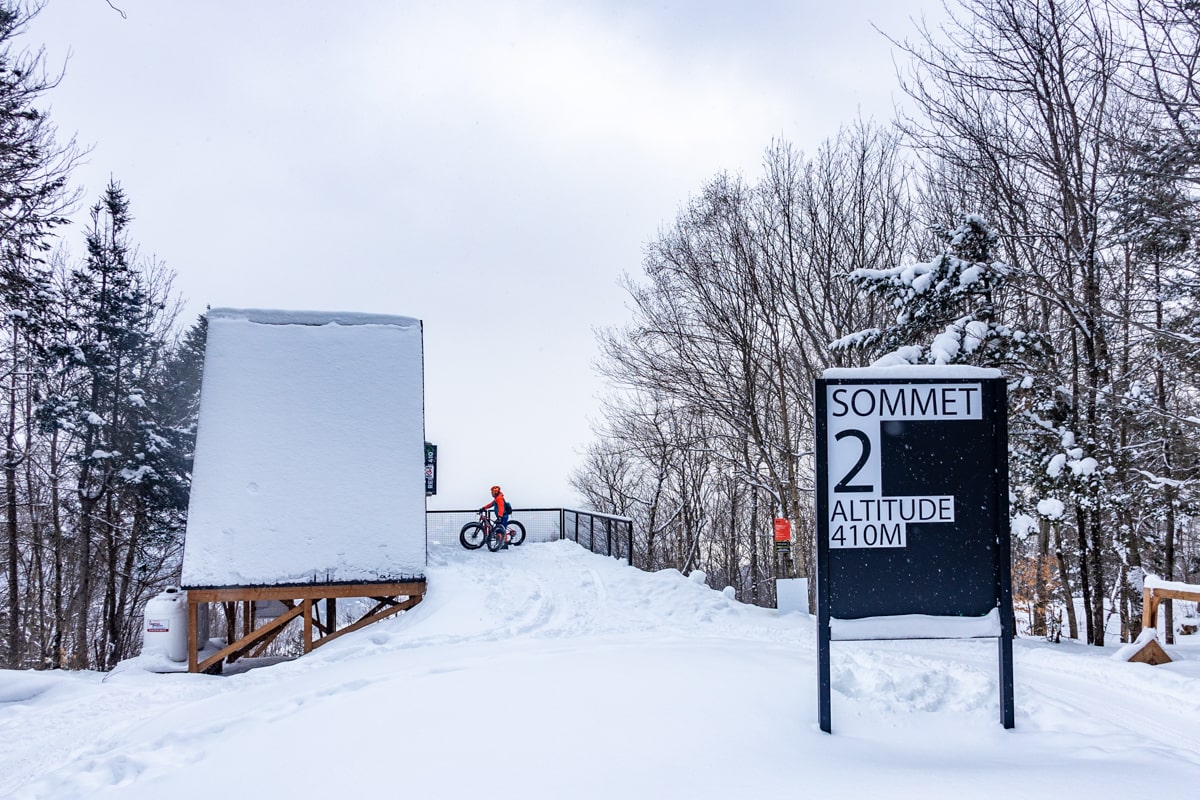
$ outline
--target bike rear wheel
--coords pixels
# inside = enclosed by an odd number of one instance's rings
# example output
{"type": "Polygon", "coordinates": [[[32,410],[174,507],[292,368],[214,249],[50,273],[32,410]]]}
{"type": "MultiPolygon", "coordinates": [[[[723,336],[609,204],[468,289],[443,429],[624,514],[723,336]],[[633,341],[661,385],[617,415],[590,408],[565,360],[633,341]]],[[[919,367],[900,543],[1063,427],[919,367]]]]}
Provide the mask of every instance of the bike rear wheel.
{"type": "Polygon", "coordinates": [[[514,545],[519,545],[523,543],[526,537],[526,531],[522,523],[516,520],[510,520],[508,524],[508,531],[510,535],[510,544],[514,545]]]}
{"type": "Polygon", "coordinates": [[[460,542],[464,548],[471,550],[480,548],[484,543],[486,535],[482,525],[478,522],[471,522],[463,526],[460,533],[460,542]]]}

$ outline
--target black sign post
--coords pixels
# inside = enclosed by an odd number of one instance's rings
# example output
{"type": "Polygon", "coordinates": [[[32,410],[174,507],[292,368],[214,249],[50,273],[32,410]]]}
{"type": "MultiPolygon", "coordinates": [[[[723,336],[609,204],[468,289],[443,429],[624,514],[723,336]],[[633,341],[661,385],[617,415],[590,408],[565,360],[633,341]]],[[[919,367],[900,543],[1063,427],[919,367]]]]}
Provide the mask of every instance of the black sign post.
{"type": "Polygon", "coordinates": [[[819,712],[821,729],[831,733],[831,640],[998,637],[1001,723],[1006,729],[1014,726],[1010,544],[1008,511],[1006,382],[998,371],[966,367],[912,367],[899,374],[893,369],[828,370],[816,383],[818,553],[819,712]]]}

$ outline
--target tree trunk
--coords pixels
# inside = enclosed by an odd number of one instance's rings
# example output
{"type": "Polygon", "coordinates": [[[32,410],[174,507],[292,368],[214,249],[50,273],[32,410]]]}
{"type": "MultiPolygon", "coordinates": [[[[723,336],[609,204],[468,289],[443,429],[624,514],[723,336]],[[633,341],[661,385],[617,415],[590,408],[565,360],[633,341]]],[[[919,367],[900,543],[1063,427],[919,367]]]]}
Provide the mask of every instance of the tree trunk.
{"type": "Polygon", "coordinates": [[[102,627],[103,631],[100,668],[106,670],[113,666],[113,659],[120,636],[119,623],[117,616],[117,580],[120,560],[119,523],[115,507],[114,492],[108,492],[105,499],[104,531],[106,572],[102,627]]]}
{"type": "Polygon", "coordinates": [[[1047,517],[1040,518],[1037,545],[1037,557],[1035,565],[1036,574],[1034,580],[1034,605],[1032,617],[1032,636],[1046,637],[1048,632],[1046,614],[1049,599],[1048,597],[1047,572],[1049,565],[1050,521],[1047,517]]]}
{"type": "MultiPolygon", "coordinates": [[[[29,625],[30,631],[36,631],[36,648],[31,654],[36,658],[35,666],[40,669],[49,664],[51,623],[46,608],[47,599],[45,563],[47,548],[46,518],[40,510],[35,510],[31,501],[30,506],[31,566],[28,584],[31,598],[27,608],[36,610],[36,619],[29,625]]],[[[31,499],[38,495],[38,485],[33,466],[33,459],[27,457],[24,461],[24,473],[23,477],[26,495],[31,499]]],[[[32,419],[32,409],[28,407],[28,399],[24,417],[28,421],[32,419]]],[[[31,425],[27,421],[25,436],[32,439],[31,425]]],[[[32,393],[27,391],[26,397],[30,398],[32,393]]]]}
{"type": "Polygon", "coordinates": [[[1076,512],[1077,542],[1079,550],[1079,573],[1081,594],[1083,603],[1086,638],[1088,644],[1095,644],[1094,619],[1091,613],[1092,601],[1088,554],[1089,553],[1087,529],[1087,513],[1085,509],[1077,505],[1076,512]]]}
{"type": "MultiPolygon", "coordinates": [[[[1176,532],[1176,524],[1174,504],[1174,490],[1169,488],[1167,492],[1166,527],[1166,533],[1164,547],[1165,579],[1172,582],[1175,578],[1175,566],[1176,532]]],[[[1174,634],[1173,607],[1171,598],[1163,602],[1164,611],[1165,639],[1167,644],[1174,644],[1175,640],[1174,634]]]]}
{"type": "Polygon", "coordinates": [[[76,669],[86,669],[89,664],[89,636],[90,608],[92,600],[92,568],[91,557],[94,515],[96,500],[90,498],[85,489],[81,485],[80,496],[79,543],[77,557],[78,561],[79,577],[77,596],[78,603],[74,634],[75,640],[71,660],[72,667],[76,669]]]}
{"type": "Polygon", "coordinates": [[[1127,569],[1122,572],[1122,594],[1125,598],[1129,609],[1127,622],[1126,641],[1133,642],[1141,632],[1141,592],[1130,584],[1129,573],[1134,570],[1143,571],[1140,544],[1137,537],[1132,514],[1125,512],[1123,525],[1126,533],[1126,562],[1127,569]]]}
{"type": "Polygon", "coordinates": [[[1107,594],[1104,586],[1103,557],[1104,541],[1098,511],[1088,511],[1091,540],[1091,556],[1088,563],[1092,571],[1092,591],[1091,624],[1094,634],[1091,644],[1103,647],[1105,640],[1105,609],[1104,602],[1107,594]]]}
{"type": "MultiPolygon", "coordinates": [[[[1166,504],[1164,554],[1165,580],[1174,580],[1176,525],[1175,504],[1178,492],[1171,482],[1174,478],[1174,461],[1171,444],[1172,436],[1165,376],[1164,355],[1160,337],[1158,341],[1158,356],[1155,373],[1157,406],[1162,420],[1162,463],[1163,477],[1167,479],[1165,483],[1164,498],[1166,504]]],[[[1161,264],[1155,258],[1154,267],[1156,325],[1160,331],[1164,329],[1164,312],[1162,298],[1161,264]]],[[[1163,603],[1166,644],[1174,644],[1173,603],[1170,598],[1163,603]]]]}
{"type": "Polygon", "coordinates": [[[16,669],[21,667],[23,651],[19,596],[20,592],[19,551],[18,539],[19,533],[17,481],[17,469],[19,461],[17,442],[17,414],[18,348],[19,329],[14,321],[11,333],[10,381],[7,406],[8,419],[5,428],[4,474],[5,478],[5,502],[7,537],[6,571],[8,586],[8,628],[5,633],[10,667],[16,669]]]}
{"type": "MultiPolygon", "coordinates": [[[[113,665],[130,655],[133,643],[130,636],[130,602],[135,593],[132,588],[136,556],[146,524],[146,511],[144,503],[139,496],[135,501],[134,519],[131,528],[129,540],[126,544],[124,561],[119,578],[117,596],[116,619],[115,629],[117,634],[113,665]]],[[[140,595],[140,582],[136,594],[140,595]]]]}
{"type": "Polygon", "coordinates": [[[1068,563],[1064,552],[1060,525],[1054,525],[1055,553],[1068,622],[1068,637],[1072,640],[1077,640],[1079,636],[1077,618],[1075,610],[1068,563]]]}
{"type": "Polygon", "coordinates": [[[64,544],[58,446],[58,431],[51,433],[50,448],[50,506],[53,548],[52,592],[53,596],[53,633],[51,663],[53,669],[62,669],[65,665],[65,632],[67,623],[63,599],[64,589],[63,573],[64,569],[63,549],[64,544]]]}
{"type": "Polygon", "coordinates": [[[757,489],[751,489],[751,508],[750,567],[750,602],[754,605],[759,605],[760,599],[759,589],[761,580],[758,545],[759,537],[759,493],[757,489]]]}

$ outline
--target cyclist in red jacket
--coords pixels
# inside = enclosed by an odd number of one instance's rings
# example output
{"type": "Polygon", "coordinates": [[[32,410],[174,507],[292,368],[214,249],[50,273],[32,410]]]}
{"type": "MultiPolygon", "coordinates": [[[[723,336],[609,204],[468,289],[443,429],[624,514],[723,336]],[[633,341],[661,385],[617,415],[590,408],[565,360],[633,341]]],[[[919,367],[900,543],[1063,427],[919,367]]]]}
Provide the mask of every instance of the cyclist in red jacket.
{"type": "MultiPolygon", "coordinates": [[[[502,530],[506,531],[509,520],[511,512],[511,508],[505,499],[500,487],[494,484],[490,489],[493,499],[479,510],[481,513],[494,506],[497,519],[496,523],[502,530]]],[[[511,537],[505,532],[504,545],[506,547],[511,537]]]]}

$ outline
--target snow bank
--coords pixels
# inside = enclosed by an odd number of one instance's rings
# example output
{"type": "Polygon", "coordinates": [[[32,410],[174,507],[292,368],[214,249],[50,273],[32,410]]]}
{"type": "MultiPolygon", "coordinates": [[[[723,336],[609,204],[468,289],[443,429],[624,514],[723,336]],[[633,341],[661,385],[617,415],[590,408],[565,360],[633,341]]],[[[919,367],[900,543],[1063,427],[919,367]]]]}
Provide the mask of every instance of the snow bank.
{"type": "Polygon", "coordinates": [[[816,632],[813,618],[740,604],[670,569],[650,574],[561,540],[492,553],[431,545],[426,599],[412,610],[344,636],[297,660],[224,676],[152,674],[129,663],[111,673],[0,670],[0,797],[16,800],[132,799],[209,800],[223,791],[261,798],[428,797],[530,800],[653,798],[720,800],[741,797],[883,798],[887,800],[1122,798],[1144,795],[1148,786],[1193,787],[1200,767],[1200,720],[1196,696],[1200,659],[1140,670],[1105,658],[1111,649],[1025,638],[1014,641],[1017,729],[1005,732],[996,721],[997,665],[994,639],[854,642],[835,647],[831,669],[834,734],[818,729],[816,632]],[[321,758],[295,767],[298,743],[315,742],[321,758]],[[418,728],[397,754],[397,738],[372,731],[418,728]],[[482,742],[498,743],[498,757],[479,749],[482,742]]]}

